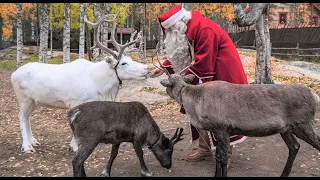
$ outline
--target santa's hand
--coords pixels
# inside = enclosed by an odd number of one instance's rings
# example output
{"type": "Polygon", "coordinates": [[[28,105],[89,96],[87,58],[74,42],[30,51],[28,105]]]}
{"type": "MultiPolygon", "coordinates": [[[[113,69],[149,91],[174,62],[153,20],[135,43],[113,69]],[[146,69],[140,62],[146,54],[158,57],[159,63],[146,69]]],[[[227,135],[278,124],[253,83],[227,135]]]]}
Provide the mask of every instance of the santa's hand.
{"type": "Polygon", "coordinates": [[[151,76],[152,78],[160,76],[165,72],[161,69],[157,68],[151,71],[153,72],[151,72],[152,74],[151,76]]]}

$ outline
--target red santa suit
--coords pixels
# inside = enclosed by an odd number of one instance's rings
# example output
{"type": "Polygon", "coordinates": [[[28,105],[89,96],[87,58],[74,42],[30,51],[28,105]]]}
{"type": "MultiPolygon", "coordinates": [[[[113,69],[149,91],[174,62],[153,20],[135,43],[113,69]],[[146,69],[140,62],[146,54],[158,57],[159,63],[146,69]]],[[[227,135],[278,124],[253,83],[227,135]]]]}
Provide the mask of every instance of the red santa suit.
{"type": "MultiPolygon", "coordinates": [[[[239,56],[236,48],[228,34],[217,24],[211,20],[201,15],[199,11],[196,10],[192,12],[192,19],[188,22],[186,34],[190,42],[194,41],[195,61],[193,65],[186,70],[184,75],[193,74],[196,76],[194,79],[192,84],[196,85],[197,84],[215,80],[221,80],[237,84],[248,84],[248,82],[239,56]]],[[[159,16],[160,24],[168,19],[174,13],[181,10],[182,6],[177,5],[166,13],[159,16]]],[[[241,142],[247,138],[241,135],[230,136],[230,144],[232,145],[241,142]]],[[[192,140],[196,140],[199,136],[198,131],[191,124],[192,140]]],[[[174,72],[170,66],[171,65],[169,60],[165,60],[163,64],[172,75],[174,72]]],[[[213,143],[215,149],[216,142],[213,134],[210,132],[213,143]]],[[[185,114],[184,108],[180,108],[180,112],[185,114]]]]}

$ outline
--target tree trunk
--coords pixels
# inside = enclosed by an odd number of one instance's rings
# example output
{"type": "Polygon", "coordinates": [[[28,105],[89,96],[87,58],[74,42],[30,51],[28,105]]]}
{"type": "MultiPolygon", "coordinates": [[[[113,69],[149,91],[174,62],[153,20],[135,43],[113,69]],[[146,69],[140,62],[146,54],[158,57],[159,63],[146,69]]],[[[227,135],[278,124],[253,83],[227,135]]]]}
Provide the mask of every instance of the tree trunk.
{"type": "MultiPolygon", "coordinates": [[[[164,34],[160,26],[159,27],[159,39],[158,43],[159,41],[160,51],[160,55],[164,58],[165,58],[164,47],[164,34]]],[[[160,14],[164,13],[163,12],[163,7],[161,7],[160,14]]]]}
{"type": "Polygon", "coordinates": [[[0,51],[2,48],[2,36],[3,32],[2,31],[3,23],[3,19],[0,15],[0,51]]]}
{"type": "Polygon", "coordinates": [[[21,66],[23,65],[23,57],[22,59],[23,54],[22,52],[23,48],[23,44],[22,27],[22,3],[17,3],[16,7],[17,23],[17,62],[16,67],[17,69],[21,66]]]}
{"type": "Polygon", "coordinates": [[[248,26],[255,24],[255,31],[256,53],[256,58],[255,77],[254,84],[272,84],[274,83],[271,77],[271,66],[270,59],[271,55],[270,36],[268,25],[268,3],[251,3],[245,10],[242,10],[241,3],[234,3],[234,10],[235,20],[237,24],[241,27],[248,26]]]}
{"type": "MultiPolygon", "coordinates": [[[[108,37],[108,24],[106,21],[105,23],[103,23],[102,38],[102,42],[107,48],[108,46],[108,41],[107,43],[108,37]]],[[[110,9],[108,8],[110,8],[108,3],[103,4],[105,5],[101,5],[101,8],[102,16],[105,15],[109,14],[110,13],[110,9]]],[[[106,52],[104,51],[102,51],[103,56],[106,56],[106,52]]]]}
{"type": "Polygon", "coordinates": [[[84,55],[85,41],[85,24],[84,20],[85,12],[85,5],[86,4],[82,3],[80,5],[80,27],[79,44],[79,59],[84,59],[84,55]]]}
{"type": "Polygon", "coordinates": [[[260,16],[260,17],[256,23],[255,28],[256,47],[256,58],[255,75],[255,79],[254,83],[257,84],[265,84],[266,78],[264,75],[265,73],[265,65],[266,53],[266,49],[265,42],[266,44],[265,37],[263,20],[263,16],[260,16]]]}
{"type": "Polygon", "coordinates": [[[149,26],[148,31],[148,39],[150,42],[151,38],[151,28],[150,15],[150,10],[148,13],[148,28],[149,26]]]}
{"type": "Polygon", "coordinates": [[[143,21],[144,17],[143,19],[144,15],[144,8],[142,4],[140,6],[140,21],[141,19],[140,26],[140,31],[141,31],[143,35],[142,37],[143,37],[140,42],[139,48],[140,54],[139,52],[140,58],[140,59],[143,63],[145,61],[144,46],[145,46],[144,42],[145,38],[144,25],[144,19],[143,21]]]}
{"type": "Polygon", "coordinates": [[[47,53],[48,49],[48,38],[49,20],[49,8],[50,4],[48,3],[41,3],[39,9],[40,7],[40,43],[39,62],[46,63],[48,63],[47,53]]]}
{"type": "Polygon", "coordinates": [[[31,41],[35,41],[35,31],[34,22],[31,18],[31,41]]]}
{"type": "Polygon", "coordinates": [[[269,19],[268,18],[268,12],[266,12],[263,14],[264,22],[264,30],[265,36],[266,48],[265,65],[265,74],[266,84],[274,84],[274,81],[272,80],[271,73],[271,48],[270,33],[268,23],[269,19]]]}
{"type": "Polygon", "coordinates": [[[53,35],[52,24],[50,24],[50,58],[54,57],[53,56],[53,35]]]}
{"type": "Polygon", "coordinates": [[[36,21],[36,27],[35,31],[36,29],[35,35],[35,39],[37,42],[37,46],[39,46],[40,30],[41,29],[40,26],[40,20],[41,12],[42,12],[40,8],[39,10],[39,6],[44,7],[38,3],[36,5],[37,14],[36,12],[37,16],[36,21]]]}
{"type": "MultiPolygon", "coordinates": [[[[100,10],[101,3],[94,3],[94,18],[96,23],[97,21],[101,15],[100,10]]],[[[95,62],[98,61],[98,58],[100,54],[100,52],[99,48],[94,48],[93,50],[92,57],[93,55],[93,59],[95,62]]],[[[101,30],[100,26],[98,29],[97,27],[97,39],[101,38],[100,37],[100,28],[101,30]]],[[[97,42],[94,42],[94,46],[96,43],[97,42]]]]}
{"type": "Polygon", "coordinates": [[[133,28],[134,28],[133,21],[134,23],[134,10],[133,6],[135,5],[132,5],[131,8],[131,23],[130,27],[133,28]]]}
{"type": "Polygon", "coordinates": [[[146,3],[144,3],[144,18],[142,19],[144,19],[143,23],[144,27],[144,33],[145,31],[144,36],[144,61],[142,62],[146,62],[146,49],[147,43],[146,42],[147,38],[146,34],[147,36],[146,27],[146,3]]]}
{"type": "Polygon", "coordinates": [[[64,3],[64,21],[63,38],[63,63],[67,63],[70,62],[70,3],[64,3]]]}
{"type": "Polygon", "coordinates": [[[91,56],[92,58],[90,47],[91,49],[91,37],[90,39],[91,34],[89,30],[87,25],[85,23],[85,28],[87,36],[86,34],[85,38],[86,36],[86,45],[88,56],[90,62],[91,60],[91,56]]]}

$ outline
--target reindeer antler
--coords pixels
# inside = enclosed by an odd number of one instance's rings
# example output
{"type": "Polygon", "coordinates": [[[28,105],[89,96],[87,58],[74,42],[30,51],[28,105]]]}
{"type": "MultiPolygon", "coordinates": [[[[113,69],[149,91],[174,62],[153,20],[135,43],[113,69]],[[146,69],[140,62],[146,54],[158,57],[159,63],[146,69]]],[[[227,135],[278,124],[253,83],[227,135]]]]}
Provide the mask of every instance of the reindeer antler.
{"type": "Polygon", "coordinates": [[[97,28],[99,28],[99,26],[103,21],[103,20],[108,22],[110,21],[104,20],[110,17],[115,17],[115,15],[113,14],[103,15],[100,19],[97,19],[99,20],[95,23],[93,23],[87,20],[87,16],[84,17],[84,20],[87,24],[92,26],[94,31],[94,40],[96,44],[94,46],[90,48],[91,50],[97,47],[108,52],[116,59],[118,54],[114,51],[103,45],[99,40],[98,36],[96,35],[98,35],[97,32],[98,34],[97,28]]]}
{"type": "Polygon", "coordinates": [[[87,24],[92,26],[94,30],[94,39],[96,43],[96,45],[90,49],[92,49],[98,47],[108,52],[115,58],[118,60],[120,60],[125,49],[127,47],[137,42],[141,39],[142,35],[141,37],[141,30],[134,41],[127,42],[126,44],[122,45],[116,42],[115,37],[116,23],[118,18],[121,11],[121,8],[117,14],[118,15],[112,14],[105,15],[101,17],[100,17],[96,23],[93,23],[88,21],[86,15],[85,17],[85,21],[87,24]],[[103,45],[97,37],[97,29],[102,22],[107,22],[112,24],[111,35],[110,40],[107,40],[108,43],[111,42],[118,52],[116,52],[103,45]],[[112,21],[107,19],[111,17],[113,17],[112,21]]]}
{"type": "Polygon", "coordinates": [[[174,135],[170,140],[172,146],[179,141],[183,140],[183,138],[181,138],[183,130],[183,128],[177,128],[175,134],[174,135]],[[178,135],[178,130],[180,130],[179,133],[178,135]]]}
{"type": "Polygon", "coordinates": [[[166,74],[168,76],[170,76],[170,74],[167,70],[161,63],[159,59],[158,50],[156,50],[157,60],[160,66],[159,68],[156,64],[155,66],[155,62],[154,64],[153,59],[152,60],[153,65],[158,68],[163,70],[166,74]]]}

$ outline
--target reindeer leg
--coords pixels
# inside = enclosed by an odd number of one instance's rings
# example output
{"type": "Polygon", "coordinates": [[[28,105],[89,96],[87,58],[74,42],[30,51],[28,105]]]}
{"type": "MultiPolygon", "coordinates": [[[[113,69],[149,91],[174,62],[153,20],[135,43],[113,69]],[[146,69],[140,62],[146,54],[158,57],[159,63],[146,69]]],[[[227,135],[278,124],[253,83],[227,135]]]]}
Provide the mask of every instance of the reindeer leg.
{"type": "Polygon", "coordinates": [[[148,169],[145,164],[145,162],[143,156],[143,151],[141,147],[141,143],[140,142],[137,142],[133,143],[133,144],[136,154],[139,159],[139,160],[141,167],[141,175],[145,177],[149,177],[152,176],[152,172],[148,170],[148,169]]]}
{"type": "Polygon", "coordinates": [[[294,136],[291,132],[284,132],[286,133],[281,133],[281,136],[282,138],[285,142],[289,150],[289,155],[284,169],[281,175],[281,177],[288,177],[291,171],[292,167],[292,165],[295,159],[300,147],[300,145],[294,136]]]}
{"type": "Polygon", "coordinates": [[[20,124],[20,128],[22,136],[23,143],[22,144],[22,151],[26,152],[27,153],[31,153],[35,152],[35,150],[32,145],[37,146],[35,145],[39,145],[39,144],[35,139],[32,134],[30,120],[30,115],[36,108],[35,102],[31,99],[24,99],[19,102],[20,108],[19,116],[20,124]]]}
{"type": "Polygon", "coordinates": [[[222,131],[215,134],[217,140],[216,155],[216,168],[215,177],[227,177],[227,158],[228,160],[227,154],[230,142],[230,138],[229,134],[225,131],[222,131]]]}
{"type": "Polygon", "coordinates": [[[102,177],[110,177],[111,173],[111,169],[114,159],[117,157],[120,144],[113,144],[112,147],[112,149],[109,161],[108,160],[107,166],[103,171],[101,175],[99,176],[102,177]]]}
{"type": "Polygon", "coordinates": [[[96,142],[90,141],[90,143],[85,143],[80,145],[78,151],[77,151],[75,156],[72,161],[73,171],[74,177],[86,177],[85,171],[84,168],[84,163],[87,158],[88,158],[95,148],[97,144],[96,142]]]}

